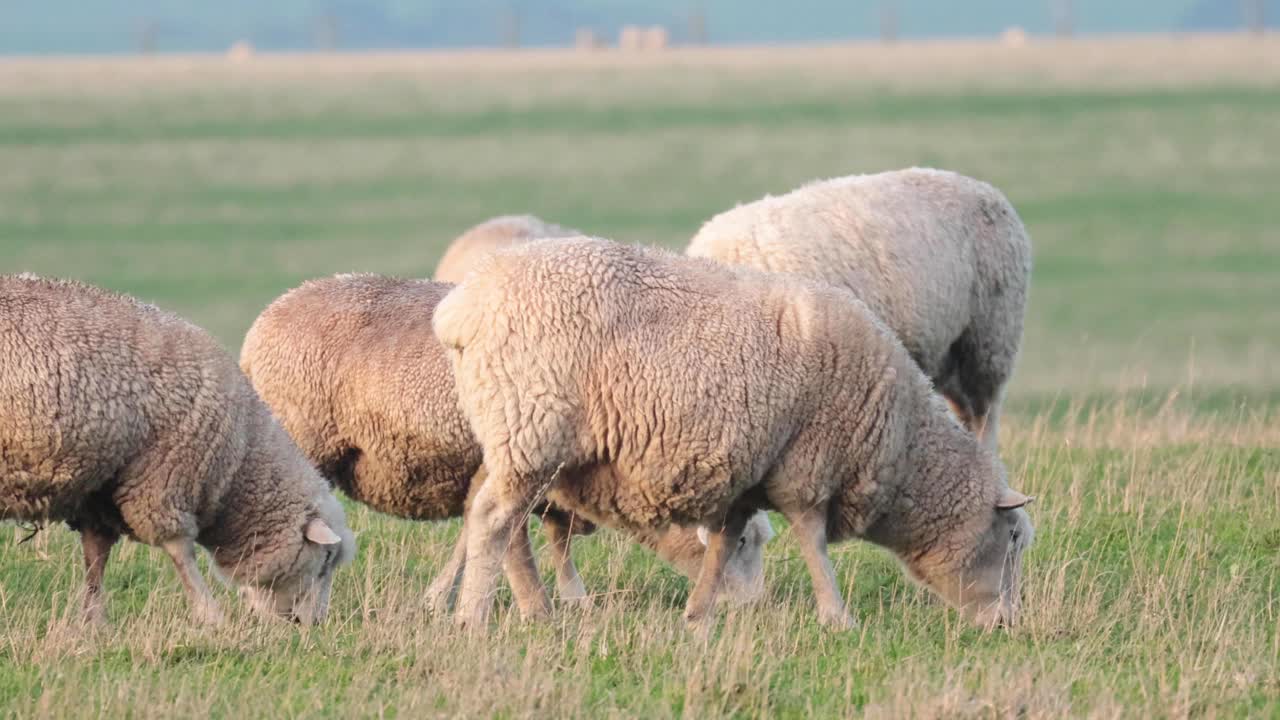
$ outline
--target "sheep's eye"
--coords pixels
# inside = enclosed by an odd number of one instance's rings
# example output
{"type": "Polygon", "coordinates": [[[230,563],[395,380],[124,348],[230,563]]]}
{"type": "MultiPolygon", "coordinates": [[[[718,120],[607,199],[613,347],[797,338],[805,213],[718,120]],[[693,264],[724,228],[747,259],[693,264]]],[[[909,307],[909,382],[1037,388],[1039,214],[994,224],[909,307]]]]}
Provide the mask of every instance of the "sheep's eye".
{"type": "Polygon", "coordinates": [[[739,538],[738,548],[741,549],[745,548],[747,541],[745,535],[739,538]]]}

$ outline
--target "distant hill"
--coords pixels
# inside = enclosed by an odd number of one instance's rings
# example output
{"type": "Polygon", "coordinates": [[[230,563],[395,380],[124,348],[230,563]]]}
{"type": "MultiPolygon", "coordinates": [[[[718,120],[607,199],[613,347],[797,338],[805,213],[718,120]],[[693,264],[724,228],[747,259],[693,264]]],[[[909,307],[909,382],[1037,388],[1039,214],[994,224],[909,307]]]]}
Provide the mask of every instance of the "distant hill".
{"type": "MultiPolygon", "coordinates": [[[[622,25],[667,25],[675,42],[686,41],[693,16],[704,17],[708,40],[714,43],[805,43],[876,37],[880,30],[882,5],[896,3],[896,25],[900,37],[991,36],[1014,24],[1034,33],[1050,33],[1054,26],[1051,0],[787,0],[412,0],[45,0],[7,3],[0,10],[0,54],[91,53],[132,53],[145,44],[159,51],[218,51],[243,38],[263,50],[297,50],[329,44],[342,48],[365,49],[494,46],[513,39],[526,46],[570,45],[577,27],[589,27],[613,41],[622,25]]],[[[1080,33],[1153,32],[1232,29],[1244,24],[1240,0],[1071,0],[1074,31],[1080,33]]],[[[1266,18],[1274,28],[1280,20],[1280,0],[1266,0],[1266,18]]]]}

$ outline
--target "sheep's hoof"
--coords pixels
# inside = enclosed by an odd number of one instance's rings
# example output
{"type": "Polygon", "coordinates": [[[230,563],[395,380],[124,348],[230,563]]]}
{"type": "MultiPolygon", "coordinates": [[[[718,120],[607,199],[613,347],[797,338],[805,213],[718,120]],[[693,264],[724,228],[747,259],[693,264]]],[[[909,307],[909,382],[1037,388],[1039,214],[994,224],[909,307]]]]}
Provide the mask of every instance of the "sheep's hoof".
{"type": "Polygon", "coordinates": [[[459,609],[454,616],[454,624],[459,627],[470,632],[478,632],[487,628],[489,616],[488,609],[484,607],[473,607],[459,609]]]}
{"type": "Polygon", "coordinates": [[[691,624],[703,622],[707,617],[711,615],[715,604],[716,598],[715,594],[709,594],[697,592],[697,586],[692,596],[686,604],[684,616],[686,623],[691,624]]]}
{"type": "Polygon", "coordinates": [[[580,578],[575,577],[571,580],[565,581],[558,581],[557,593],[559,597],[559,601],[567,606],[573,606],[583,610],[588,610],[592,607],[593,602],[580,578]]]}
{"type": "Polygon", "coordinates": [[[830,630],[839,631],[845,631],[854,629],[859,625],[850,613],[842,609],[835,610],[825,609],[819,609],[818,616],[819,623],[830,630]]]}
{"type": "Polygon", "coordinates": [[[442,615],[447,614],[450,608],[450,592],[436,592],[429,588],[425,598],[425,604],[428,611],[433,614],[438,615],[442,615]]]}
{"type": "Polygon", "coordinates": [[[558,588],[559,602],[565,606],[584,611],[591,610],[594,604],[592,597],[588,593],[580,578],[575,578],[571,581],[560,583],[558,588]]]}
{"type": "Polygon", "coordinates": [[[714,615],[707,613],[691,618],[687,612],[685,615],[686,629],[694,636],[699,639],[706,640],[710,637],[712,629],[714,625],[714,615]]]}
{"type": "Polygon", "coordinates": [[[592,597],[586,594],[576,597],[561,597],[560,601],[564,606],[572,608],[577,611],[582,612],[591,611],[594,607],[594,601],[592,597]]]}
{"type": "Polygon", "coordinates": [[[691,626],[707,624],[712,615],[711,607],[703,605],[697,607],[685,609],[684,618],[687,624],[691,626]]]}
{"type": "Polygon", "coordinates": [[[539,601],[520,606],[520,611],[522,619],[527,622],[545,620],[549,618],[551,613],[551,609],[549,601],[544,597],[539,601]]]}
{"type": "Polygon", "coordinates": [[[107,625],[107,619],[105,605],[101,600],[86,600],[83,607],[81,618],[83,624],[92,627],[103,627],[107,625]]]}
{"type": "Polygon", "coordinates": [[[193,611],[192,616],[195,623],[208,627],[218,627],[224,624],[225,620],[223,614],[220,609],[215,606],[206,606],[198,606],[193,611]]]}

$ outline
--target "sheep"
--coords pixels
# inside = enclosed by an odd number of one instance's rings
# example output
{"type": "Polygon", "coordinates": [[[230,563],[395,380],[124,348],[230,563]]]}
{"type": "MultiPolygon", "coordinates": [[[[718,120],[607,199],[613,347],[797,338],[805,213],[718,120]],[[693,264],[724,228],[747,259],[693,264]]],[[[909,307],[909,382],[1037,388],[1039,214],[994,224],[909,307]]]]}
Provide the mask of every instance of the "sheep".
{"type": "MultiPolygon", "coordinates": [[[[430,329],[436,306],[453,285],[367,274],[346,274],[307,282],[273,302],[252,325],[242,347],[241,368],[303,452],[330,481],[350,497],[380,512],[413,520],[437,520],[462,516],[470,496],[484,479],[481,450],[460,410],[448,357],[430,329]]],[[[544,520],[554,552],[558,591],[562,599],[589,605],[588,595],[569,554],[570,534],[589,534],[595,526],[544,504],[533,511],[544,520]]],[[[730,566],[729,595],[734,601],[751,601],[763,591],[762,551],[773,532],[764,513],[753,519],[730,566]]],[[[695,578],[704,549],[692,531],[680,531],[638,538],[681,571],[695,578]]],[[[431,607],[446,608],[463,568],[467,534],[464,528],[454,553],[426,593],[431,607]]],[[[540,604],[521,607],[527,616],[540,615],[546,608],[540,604]]]]}
{"type": "Polygon", "coordinates": [[[1000,403],[1020,347],[1031,263],[1030,242],[1022,222],[1008,200],[993,186],[952,172],[915,168],[892,172],[839,178],[809,184],[781,197],[770,197],[723,212],[706,222],[691,241],[685,254],[763,270],[796,274],[850,289],[894,331],[964,424],[996,451],[1000,403]]]}
{"type": "Polygon", "coordinates": [[[0,276],[0,519],[42,523],[62,521],[80,534],[86,570],[83,616],[94,623],[106,620],[103,574],[111,550],[122,534],[165,551],[177,569],[197,621],[218,624],[223,615],[196,565],[195,543],[208,549],[218,572],[238,584],[253,609],[310,624],[325,618],[335,569],[353,556],[354,540],[337,499],[275,421],[229,355],[206,332],[169,313],[128,297],[79,283],[24,275],[0,276]]]}
{"type": "MultiPolygon", "coordinates": [[[[1010,489],[1000,460],[959,424],[895,336],[852,294],[835,286],[590,238],[531,242],[490,256],[436,307],[433,330],[450,355],[463,410],[478,439],[489,474],[469,510],[466,565],[455,620],[475,628],[487,620],[501,550],[525,532],[518,521],[524,508],[543,493],[555,503],[598,523],[641,533],[673,524],[710,526],[713,532],[684,615],[693,624],[704,622],[714,602],[727,553],[750,513],[773,508],[790,520],[811,575],[820,622],[842,628],[854,624],[840,596],[826,551],[827,542],[860,537],[889,549],[915,578],[983,627],[1014,621],[1022,553],[1034,535],[1022,494],[1010,489]]],[[[507,563],[506,572],[530,576],[534,568],[507,563]]]]}
{"type": "Polygon", "coordinates": [[[492,218],[469,229],[452,242],[438,263],[434,278],[438,282],[459,283],[483,257],[496,250],[533,239],[565,237],[579,235],[578,231],[562,227],[531,215],[508,215],[492,218]]]}

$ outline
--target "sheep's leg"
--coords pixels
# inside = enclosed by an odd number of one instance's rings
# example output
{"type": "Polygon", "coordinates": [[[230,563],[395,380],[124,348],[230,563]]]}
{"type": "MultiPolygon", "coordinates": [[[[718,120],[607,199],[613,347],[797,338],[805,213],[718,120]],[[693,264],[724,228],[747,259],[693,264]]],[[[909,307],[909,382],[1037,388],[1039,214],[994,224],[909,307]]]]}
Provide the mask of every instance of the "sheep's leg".
{"type": "Polygon", "coordinates": [[[717,593],[722,583],[725,567],[745,529],[751,513],[734,510],[730,510],[722,527],[718,530],[709,532],[706,550],[703,556],[701,568],[697,581],[686,605],[685,618],[687,622],[694,624],[702,622],[714,606],[717,593]]]}
{"type": "Polygon", "coordinates": [[[1000,298],[979,323],[966,329],[956,341],[951,350],[955,373],[953,391],[958,396],[955,400],[966,408],[967,414],[962,418],[967,428],[991,451],[997,451],[998,409],[1006,382],[1010,376],[1021,336],[1021,316],[1020,295],[1006,294],[1000,298]],[[994,318],[1018,318],[1017,322],[999,321],[994,318]]]}
{"type": "Polygon", "coordinates": [[[83,616],[86,622],[100,624],[106,622],[105,599],[102,590],[104,571],[112,548],[119,538],[118,534],[112,531],[85,526],[80,529],[80,533],[86,572],[86,581],[83,608],[83,616]]]}
{"type": "Polygon", "coordinates": [[[985,416],[979,418],[977,436],[984,446],[988,448],[992,453],[996,453],[998,449],[998,439],[1000,408],[999,403],[993,403],[989,408],[985,416]]]}
{"type": "Polygon", "coordinates": [[[552,510],[543,516],[543,525],[548,534],[555,563],[557,590],[562,601],[578,604],[584,609],[591,608],[592,601],[573,561],[571,554],[572,523],[582,521],[569,513],[566,518],[552,510]]]}
{"type": "Polygon", "coordinates": [[[520,610],[523,619],[528,620],[544,618],[550,614],[550,603],[544,586],[539,576],[528,531],[527,522],[522,515],[519,527],[515,528],[503,558],[503,568],[511,586],[516,603],[520,610]]]}
{"type": "MultiPolygon", "coordinates": [[[[522,533],[526,538],[516,545],[518,551],[527,545],[528,528],[525,514],[530,498],[509,496],[513,483],[503,482],[501,476],[487,479],[475,496],[467,518],[466,560],[455,619],[458,624],[478,628],[486,624],[489,616],[499,573],[502,571],[503,557],[511,546],[513,533],[522,533]]],[[[532,554],[528,552],[528,557],[519,558],[526,566],[512,565],[508,569],[517,573],[512,589],[519,593],[526,590],[525,581],[530,573],[533,580],[537,580],[536,567],[532,567],[532,554]]]]}
{"type": "Polygon", "coordinates": [[[838,588],[834,571],[827,552],[826,517],[825,507],[804,512],[787,514],[810,574],[817,605],[818,620],[821,624],[840,629],[847,629],[855,626],[856,622],[846,609],[838,588]]]}
{"type": "Polygon", "coordinates": [[[487,477],[485,466],[480,465],[471,478],[463,505],[462,524],[450,558],[426,591],[428,606],[435,612],[446,612],[459,589],[465,567],[467,542],[469,527],[467,519],[475,497],[487,477]]]}
{"type": "Polygon", "coordinates": [[[195,620],[201,624],[220,625],[223,619],[222,612],[200,573],[196,560],[194,544],[190,538],[182,537],[166,541],[161,545],[173,562],[181,579],[192,607],[192,613],[195,620]]]}
{"type": "Polygon", "coordinates": [[[450,558],[427,589],[427,604],[434,612],[445,612],[448,608],[449,601],[456,591],[463,574],[466,559],[468,526],[465,517],[461,529],[450,558]]]}
{"type": "Polygon", "coordinates": [[[943,396],[954,414],[963,426],[968,430],[987,448],[995,454],[998,444],[999,405],[995,403],[978,403],[980,410],[970,410],[973,405],[967,398],[962,397],[958,399],[950,394],[944,392],[943,396]]]}
{"type": "Polygon", "coordinates": [[[959,420],[961,424],[972,431],[973,427],[973,418],[967,408],[967,402],[963,404],[950,394],[944,392],[942,395],[948,404],[955,417],[959,420]]]}

